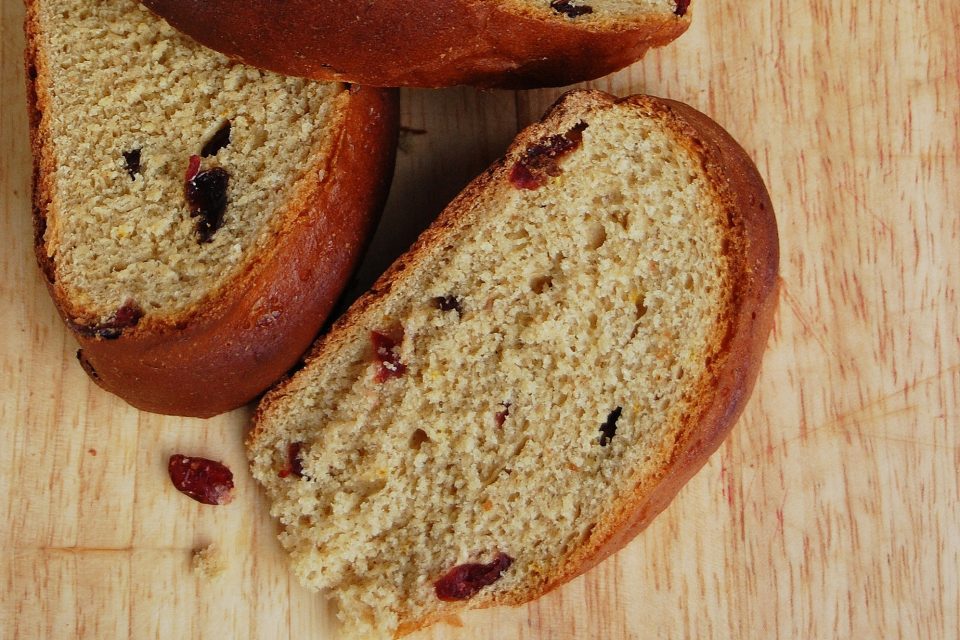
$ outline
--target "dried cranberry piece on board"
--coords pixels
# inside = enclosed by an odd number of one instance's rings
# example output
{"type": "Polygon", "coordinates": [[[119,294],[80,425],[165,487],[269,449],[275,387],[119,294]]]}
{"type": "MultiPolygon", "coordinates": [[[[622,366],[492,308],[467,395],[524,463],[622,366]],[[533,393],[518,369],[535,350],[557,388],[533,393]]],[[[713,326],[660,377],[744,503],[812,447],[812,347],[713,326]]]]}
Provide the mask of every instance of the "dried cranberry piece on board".
{"type": "Polygon", "coordinates": [[[168,460],[168,472],[174,486],[181,492],[199,502],[211,505],[219,505],[226,504],[232,501],[234,484],[232,471],[220,462],[198,457],[189,457],[179,454],[174,454],[168,460]]]}
{"type": "Polygon", "coordinates": [[[685,15],[690,3],[690,0],[677,0],[675,12],[675,15],[683,17],[685,15]]]}
{"type": "Polygon", "coordinates": [[[435,593],[439,600],[446,601],[459,601],[471,598],[484,587],[496,582],[501,576],[513,563],[513,558],[501,552],[488,564],[474,563],[469,563],[457,566],[452,569],[435,583],[435,593]]]}

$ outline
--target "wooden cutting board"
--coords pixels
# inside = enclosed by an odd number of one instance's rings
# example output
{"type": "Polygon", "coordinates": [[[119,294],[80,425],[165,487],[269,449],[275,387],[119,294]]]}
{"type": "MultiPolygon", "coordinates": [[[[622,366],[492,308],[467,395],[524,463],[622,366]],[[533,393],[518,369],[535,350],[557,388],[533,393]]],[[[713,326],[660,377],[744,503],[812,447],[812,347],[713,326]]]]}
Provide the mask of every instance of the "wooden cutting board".
{"type": "MultiPolygon", "coordinates": [[[[960,338],[960,47],[960,1],[838,2],[823,0],[754,2],[697,1],[693,28],[677,42],[624,71],[590,85],[620,94],[644,91],[686,101],[720,121],[750,151],[767,180],[780,222],[783,285],[778,317],[756,392],[731,438],[661,517],[621,553],[579,579],[529,606],[463,614],[462,625],[440,624],[417,638],[957,638],[960,627],[960,338]]],[[[334,617],[322,598],[302,590],[287,573],[264,502],[245,469],[241,443],[251,411],[246,409],[205,421],[141,414],[91,384],[74,359],[75,344],[57,318],[31,255],[27,126],[24,104],[20,0],[0,0],[0,327],[0,544],[0,638],[326,638],[335,636],[334,617]],[[170,488],[164,462],[173,451],[223,458],[237,473],[238,499],[228,507],[212,508],[191,502],[170,488]],[[218,583],[198,579],[190,570],[191,548],[216,541],[229,556],[229,569],[218,583]]],[[[519,127],[537,118],[560,91],[496,92],[452,89],[402,91],[403,143],[388,211],[360,278],[368,284],[466,182],[502,152],[519,127]]]]}

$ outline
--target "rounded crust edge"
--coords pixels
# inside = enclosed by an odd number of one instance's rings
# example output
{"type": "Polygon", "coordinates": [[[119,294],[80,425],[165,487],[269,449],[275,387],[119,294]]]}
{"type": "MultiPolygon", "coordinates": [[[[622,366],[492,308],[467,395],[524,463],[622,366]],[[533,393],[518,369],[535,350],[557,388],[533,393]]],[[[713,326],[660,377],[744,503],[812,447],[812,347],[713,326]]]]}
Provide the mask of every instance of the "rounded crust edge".
{"type": "Polygon", "coordinates": [[[395,635],[396,639],[433,624],[460,610],[523,604],[541,597],[591,569],[623,548],[659,515],[723,442],[744,410],[758,376],[768,336],[773,327],[779,292],[779,239],[774,209],[763,180],[751,158],[726,130],[706,115],[683,103],[653,96],[635,95],[619,99],[602,91],[578,90],[563,94],[534,128],[563,114],[570,102],[580,105],[611,103],[634,104],[664,114],[672,131],[690,140],[690,149],[701,157],[708,176],[722,198],[743,253],[731,265],[734,286],[726,334],[722,336],[712,370],[703,390],[711,393],[695,415],[688,417],[659,477],[641,484],[615,504],[609,517],[598,522],[589,540],[566,556],[559,569],[524,591],[500,594],[485,601],[466,602],[456,610],[445,608],[442,613],[419,620],[403,620],[395,635]]]}
{"type": "MultiPolygon", "coordinates": [[[[674,132],[690,140],[690,150],[702,158],[708,177],[723,199],[742,247],[741,258],[731,262],[734,284],[726,335],[722,336],[712,372],[706,386],[711,392],[708,401],[698,407],[699,412],[689,417],[669,455],[670,460],[656,480],[638,486],[615,505],[610,516],[598,522],[590,539],[566,557],[558,570],[522,591],[445,606],[442,612],[416,620],[402,620],[394,637],[398,638],[428,626],[462,610],[521,604],[534,600],[582,574],[623,548],[661,512],[718,448],[739,417],[749,397],[758,374],[767,338],[773,326],[779,287],[779,243],[774,210],[762,178],[747,153],[719,124],[686,104],[640,94],[620,99],[601,91],[577,89],[563,94],[540,120],[519,133],[504,156],[474,180],[446,208],[406,253],[399,258],[316,345],[306,362],[321,360],[336,351],[345,336],[377,313],[381,300],[406,271],[415,269],[426,253],[443,244],[448,234],[471,224],[474,216],[469,207],[505,179],[508,160],[545,134],[553,133],[559,123],[590,110],[603,108],[619,102],[630,103],[663,115],[674,132]]],[[[255,412],[247,443],[249,459],[266,434],[265,421],[299,388],[297,375],[280,383],[265,395],[255,412]]]]}
{"type": "Polygon", "coordinates": [[[412,4],[398,0],[381,0],[361,11],[354,2],[333,3],[297,0],[278,4],[257,0],[140,0],[147,7],[202,44],[251,65],[286,74],[325,80],[338,80],[376,86],[406,86],[435,87],[465,84],[483,87],[524,88],[567,85],[607,75],[642,58],[649,48],[665,45],[680,36],[690,25],[691,15],[641,16],[633,20],[607,21],[578,21],[544,12],[510,10],[482,0],[431,0],[412,4]]]}
{"type": "Polygon", "coordinates": [[[353,86],[338,95],[339,122],[331,122],[337,133],[311,173],[325,165],[325,176],[285,209],[270,250],[252,260],[227,284],[188,312],[164,322],[142,324],[113,340],[87,336],[74,331],[68,302],[55,282],[52,261],[47,257],[43,239],[54,161],[42,120],[47,104],[38,77],[46,75],[39,49],[36,3],[28,1],[25,25],[28,110],[33,157],[33,212],[36,256],[57,309],[81,346],[77,359],[94,382],[139,409],[164,414],[207,418],[249,403],[294,366],[313,341],[356,266],[382,211],[393,176],[399,114],[397,90],[353,86]]]}
{"type": "Polygon", "coordinates": [[[625,546],[668,506],[681,489],[703,466],[727,436],[745,408],[759,373],[768,337],[773,327],[779,291],[779,241],[774,209],[763,180],[749,155],[721,126],[704,114],[685,104],[662,98],[631,96],[623,101],[645,103],[665,113],[675,131],[690,138],[694,152],[701,156],[708,175],[720,194],[731,220],[732,242],[742,247],[740,254],[730,254],[733,290],[725,335],[720,336],[715,362],[704,383],[707,400],[699,406],[699,411],[687,418],[660,477],[648,484],[639,485],[615,507],[612,518],[598,523],[593,538],[569,556],[563,569],[548,580],[539,596],[582,574],[625,546]]]}

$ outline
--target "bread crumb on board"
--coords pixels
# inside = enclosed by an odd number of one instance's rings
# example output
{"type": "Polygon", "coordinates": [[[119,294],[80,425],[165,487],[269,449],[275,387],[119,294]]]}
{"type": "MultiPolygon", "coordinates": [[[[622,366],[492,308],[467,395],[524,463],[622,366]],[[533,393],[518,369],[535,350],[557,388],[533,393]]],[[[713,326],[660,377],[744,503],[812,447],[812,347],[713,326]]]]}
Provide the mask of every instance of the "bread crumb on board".
{"type": "Polygon", "coordinates": [[[214,579],[222,575],[227,570],[227,561],[219,546],[215,542],[208,545],[194,550],[192,557],[192,567],[195,574],[199,577],[206,579],[214,579]]]}

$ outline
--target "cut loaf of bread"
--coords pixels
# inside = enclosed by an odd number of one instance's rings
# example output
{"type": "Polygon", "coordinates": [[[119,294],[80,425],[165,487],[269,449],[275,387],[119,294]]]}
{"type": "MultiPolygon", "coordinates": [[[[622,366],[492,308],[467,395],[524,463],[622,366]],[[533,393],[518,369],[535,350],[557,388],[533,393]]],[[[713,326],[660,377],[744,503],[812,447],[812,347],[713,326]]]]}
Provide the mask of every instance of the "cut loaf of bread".
{"type": "Polygon", "coordinates": [[[772,322],[777,284],[778,244],[774,214],[761,178],[745,152],[714,122],[686,105],[642,95],[619,100],[601,92],[577,91],[565,94],[540,122],[523,131],[503,158],[464,190],[417,242],[319,342],[304,368],[269,393],[259,406],[248,444],[254,477],[266,488],[296,575],[309,587],[332,590],[346,628],[358,637],[401,635],[465,608],[525,602],[578,575],[624,545],[662,509],[722,441],[749,396],[772,322]]]}
{"type": "Polygon", "coordinates": [[[59,311],[84,348],[77,356],[94,381],[140,408],[163,413],[209,416],[247,403],[287,371],[308,348],[348,278],[377,219],[391,178],[396,134],[396,96],[389,92],[287,78],[236,63],[185,38],[133,0],[30,0],[26,24],[28,85],[34,157],[34,207],[37,255],[59,311]]]}
{"type": "Polygon", "coordinates": [[[690,0],[422,0],[418,2],[395,0],[338,0],[287,0],[279,3],[260,0],[142,0],[144,4],[199,42],[249,64],[287,74],[320,79],[334,79],[380,86],[446,86],[458,84],[507,87],[559,86],[599,77],[624,67],[641,58],[649,48],[665,45],[683,33],[690,24],[690,0]]]}

